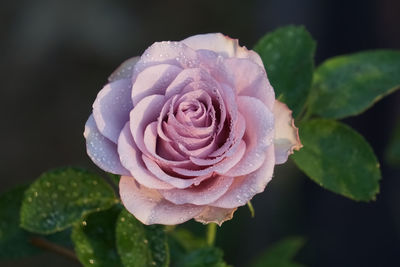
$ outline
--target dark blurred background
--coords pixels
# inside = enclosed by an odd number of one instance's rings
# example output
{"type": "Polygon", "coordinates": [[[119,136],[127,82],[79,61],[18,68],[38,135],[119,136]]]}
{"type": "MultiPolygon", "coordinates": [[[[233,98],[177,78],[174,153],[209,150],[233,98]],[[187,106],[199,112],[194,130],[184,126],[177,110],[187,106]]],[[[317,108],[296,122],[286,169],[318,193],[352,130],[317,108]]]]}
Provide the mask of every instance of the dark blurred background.
{"type": "MultiPolygon", "coordinates": [[[[81,165],[97,170],[86,155],[83,128],[97,93],[106,82],[108,75],[125,59],[140,54],[156,40],[179,40],[198,33],[220,32],[239,39],[241,44],[251,48],[260,37],[277,27],[289,24],[304,24],[317,41],[316,64],[332,56],[368,49],[383,48],[400,49],[400,0],[363,1],[273,0],[222,1],[210,0],[195,1],[181,0],[148,1],[108,0],[28,0],[4,1],[0,1],[0,22],[1,134],[2,148],[0,193],[17,184],[32,181],[47,169],[65,165],[81,165]]],[[[307,238],[307,244],[295,258],[300,262],[310,266],[400,266],[400,185],[399,168],[385,164],[384,152],[396,118],[400,117],[400,91],[381,101],[362,115],[344,121],[362,133],[371,144],[382,165],[381,192],[374,203],[357,203],[323,189],[301,174],[292,163],[277,168],[273,179],[264,192],[254,198],[256,217],[252,220],[246,208],[240,208],[233,220],[225,223],[218,233],[217,244],[224,249],[227,262],[236,266],[244,266],[270,244],[287,236],[299,235],[307,238]]],[[[50,252],[24,260],[1,263],[2,266],[79,266],[50,252]]],[[[203,228],[201,224],[189,223],[190,228],[203,228]]]]}

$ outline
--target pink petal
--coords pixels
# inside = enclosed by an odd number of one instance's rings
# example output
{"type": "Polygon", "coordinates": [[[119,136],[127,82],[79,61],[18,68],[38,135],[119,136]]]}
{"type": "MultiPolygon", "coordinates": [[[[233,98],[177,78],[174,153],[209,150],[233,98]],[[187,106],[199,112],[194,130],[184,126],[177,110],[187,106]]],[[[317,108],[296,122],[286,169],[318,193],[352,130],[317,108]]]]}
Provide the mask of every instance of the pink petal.
{"type": "Polygon", "coordinates": [[[140,57],[133,57],[123,62],[108,78],[109,82],[111,82],[123,79],[131,79],[133,72],[134,67],[138,61],[139,61],[140,57]]]}
{"type": "Polygon", "coordinates": [[[269,146],[273,146],[272,143],[274,135],[274,118],[272,112],[259,100],[255,98],[246,96],[240,96],[238,99],[239,112],[244,116],[246,123],[246,130],[243,139],[245,141],[247,148],[242,160],[225,175],[230,176],[241,176],[252,172],[259,168],[263,164],[265,157],[265,152],[269,146]]]}
{"type": "Polygon", "coordinates": [[[129,175],[129,171],[127,170],[121,165],[119,157],[117,153],[117,148],[116,144],[112,142],[108,139],[103,136],[99,131],[97,127],[94,119],[92,114],[87,121],[85,127],[84,136],[86,139],[87,153],[94,163],[102,169],[108,172],[121,175],[129,175]]]}
{"type": "Polygon", "coordinates": [[[148,124],[157,120],[160,114],[160,112],[165,102],[165,97],[162,95],[152,95],[144,98],[136,105],[130,113],[130,127],[133,138],[136,144],[142,152],[146,153],[147,151],[144,144],[144,131],[148,124]]]}
{"type": "Polygon", "coordinates": [[[266,151],[265,160],[260,168],[253,172],[247,175],[240,176],[235,178],[233,183],[225,194],[220,198],[216,201],[208,205],[223,208],[235,208],[244,205],[253,198],[253,196],[264,191],[266,185],[272,178],[273,171],[275,163],[274,154],[274,146],[269,146],[266,151]]]}
{"type": "Polygon", "coordinates": [[[210,91],[214,88],[219,86],[215,79],[205,70],[201,68],[191,68],[189,69],[185,69],[180,73],[176,77],[174,81],[169,85],[165,92],[165,96],[170,97],[183,91],[185,87],[192,83],[199,82],[203,82],[206,84],[210,91]]]}
{"type": "Polygon", "coordinates": [[[237,208],[229,209],[214,207],[206,206],[201,213],[194,218],[195,220],[204,224],[213,223],[217,223],[221,227],[222,223],[233,218],[233,215],[237,208]]]}
{"type": "Polygon", "coordinates": [[[159,191],[167,200],[179,205],[188,203],[198,205],[205,205],[215,201],[224,194],[232,183],[234,179],[232,177],[220,176],[215,176],[204,181],[197,186],[192,187],[184,189],[180,189],[162,190],[159,191]]]}
{"type": "Polygon", "coordinates": [[[232,156],[224,158],[224,160],[216,164],[204,169],[198,170],[192,170],[183,168],[173,167],[172,168],[173,171],[184,176],[203,176],[214,172],[220,174],[232,173],[229,171],[234,168],[236,167],[233,167],[239,163],[243,159],[246,148],[246,146],[245,142],[241,141],[235,152],[232,156]]]}
{"type": "Polygon", "coordinates": [[[189,204],[180,205],[176,205],[164,199],[160,193],[156,190],[147,188],[137,183],[133,177],[122,176],[120,182],[119,186],[121,199],[126,209],[135,216],[138,220],[147,225],[154,224],[174,225],[179,224],[191,219],[196,216],[202,211],[203,207],[189,204]]]}
{"type": "Polygon", "coordinates": [[[156,94],[163,95],[165,91],[168,86],[182,70],[181,68],[173,65],[163,64],[152,66],[147,68],[140,73],[138,75],[132,87],[132,100],[135,106],[142,99],[147,96],[156,94]]]}
{"type": "Polygon", "coordinates": [[[175,177],[165,173],[163,169],[161,169],[159,165],[147,156],[143,155],[142,159],[146,165],[147,169],[155,176],[159,179],[177,188],[181,188],[181,189],[190,187],[190,186],[199,184],[203,181],[211,177],[212,174],[197,177],[189,179],[184,179],[179,177],[175,177]]]}
{"type": "MultiPolygon", "coordinates": [[[[181,157],[175,158],[171,160],[161,157],[158,154],[156,150],[157,148],[157,122],[152,122],[146,127],[144,135],[144,143],[147,155],[161,163],[163,165],[168,166],[172,166],[185,167],[192,166],[191,162],[187,159],[182,161],[181,157]]],[[[172,151],[167,151],[170,152],[174,152],[172,151]]]]}
{"type": "Polygon", "coordinates": [[[249,50],[245,47],[240,46],[237,39],[233,39],[220,33],[210,33],[208,34],[204,34],[192,36],[181,41],[190,47],[195,50],[199,50],[203,49],[210,50],[225,56],[225,57],[229,57],[248,58],[263,67],[262,61],[258,54],[253,51],[249,50]]]}
{"type": "Polygon", "coordinates": [[[244,119],[243,122],[239,116],[237,105],[236,96],[233,91],[229,86],[221,85],[222,98],[225,104],[220,106],[221,109],[224,109],[223,116],[224,121],[226,117],[225,113],[230,115],[229,130],[229,135],[221,147],[209,155],[212,157],[217,157],[224,154],[227,156],[230,156],[229,150],[232,150],[232,145],[236,140],[240,140],[244,133],[244,119]]]}
{"type": "Polygon", "coordinates": [[[277,100],[276,99],[273,111],[275,119],[275,136],[274,140],[275,152],[275,156],[276,164],[281,164],[285,162],[290,154],[293,154],[293,150],[299,150],[302,146],[299,138],[298,129],[294,124],[294,120],[292,117],[292,112],[287,106],[287,105],[277,100]]]}
{"type": "Polygon", "coordinates": [[[138,74],[148,67],[161,64],[165,64],[174,65],[185,69],[188,68],[193,68],[198,66],[198,61],[196,52],[181,42],[163,41],[165,42],[157,42],[150,46],[143,54],[138,62],[136,63],[132,79],[135,80],[138,74]]]}
{"type": "Polygon", "coordinates": [[[135,144],[132,137],[130,132],[129,123],[127,123],[123,129],[119,138],[118,143],[118,151],[121,162],[124,167],[130,171],[126,175],[135,177],[136,181],[145,186],[149,188],[158,189],[170,189],[174,187],[158,179],[151,173],[147,169],[145,165],[142,160],[141,155],[142,154],[135,144]]]}
{"type": "Polygon", "coordinates": [[[116,144],[121,130],[129,119],[129,113],[133,107],[132,102],[130,99],[131,85],[131,81],[128,79],[121,79],[107,84],[98,94],[93,106],[93,116],[100,132],[106,137],[116,144]]]}
{"type": "Polygon", "coordinates": [[[272,111],[275,99],[275,94],[273,89],[270,84],[263,66],[260,66],[251,61],[243,59],[233,58],[225,59],[224,63],[230,71],[234,81],[234,85],[237,95],[242,96],[247,96],[254,97],[260,100],[272,111]]]}

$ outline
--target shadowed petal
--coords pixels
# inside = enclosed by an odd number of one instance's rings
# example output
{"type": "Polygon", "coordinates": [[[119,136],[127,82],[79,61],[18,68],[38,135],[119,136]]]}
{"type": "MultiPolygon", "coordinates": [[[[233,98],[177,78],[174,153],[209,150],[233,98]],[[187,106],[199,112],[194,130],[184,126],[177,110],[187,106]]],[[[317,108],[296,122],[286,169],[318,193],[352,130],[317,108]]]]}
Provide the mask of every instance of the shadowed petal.
{"type": "Polygon", "coordinates": [[[213,223],[211,222],[216,223],[221,227],[222,223],[233,218],[233,215],[237,208],[228,209],[222,208],[206,206],[203,210],[199,215],[194,218],[195,220],[204,224],[213,223]]]}
{"type": "Polygon", "coordinates": [[[292,117],[292,112],[287,106],[287,105],[277,100],[276,99],[273,111],[275,119],[275,136],[274,140],[275,152],[275,156],[276,164],[281,164],[285,162],[290,154],[293,154],[293,150],[299,150],[302,146],[299,138],[298,129],[294,124],[294,120],[292,117]]]}
{"type": "Polygon", "coordinates": [[[94,163],[102,169],[108,172],[121,175],[129,175],[129,171],[122,166],[117,152],[117,148],[116,144],[112,142],[108,139],[103,136],[99,131],[94,120],[93,116],[91,115],[86,123],[85,127],[84,136],[86,139],[87,153],[94,163]]]}
{"type": "Polygon", "coordinates": [[[130,171],[129,176],[134,176],[137,181],[141,184],[147,187],[157,189],[170,189],[174,187],[158,179],[152,174],[148,171],[145,165],[142,160],[141,156],[142,154],[135,144],[132,137],[130,132],[129,123],[127,123],[123,129],[119,138],[118,143],[118,151],[121,162],[124,167],[130,171]]]}
{"type": "Polygon", "coordinates": [[[99,92],[93,106],[93,116],[96,122],[96,124],[100,132],[106,137],[115,143],[117,143],[118,137],[125,124],[129,119],[129,113],[133,106],[130,98],[131,86],[131,81],[128,79],[122,79],[108,84],[99,92]]]}
{"type": "Polygon", "coordinates": [[[137,183],[133,177],[122,176],[120,180],[119,186],[121,199],[126,209],[135,216],[138,220],[147,225],[154,224],[174,225],[179,224],[191,219],[196,216],[202,211],[203,207],[189,204],[179,205],[174,204],[164,199],[158,191],[144,187],[137,183]]]}
{"type": "Polygon", "coordinates": [[[165,101],[164,95],[152,95],[144,98],[138,103],[130,113],[130,127],[133,138],[136,144],[142,152],[147,152],[144,143],[144,131],[148,124],[157,120],[158,117],[165,101]]]}

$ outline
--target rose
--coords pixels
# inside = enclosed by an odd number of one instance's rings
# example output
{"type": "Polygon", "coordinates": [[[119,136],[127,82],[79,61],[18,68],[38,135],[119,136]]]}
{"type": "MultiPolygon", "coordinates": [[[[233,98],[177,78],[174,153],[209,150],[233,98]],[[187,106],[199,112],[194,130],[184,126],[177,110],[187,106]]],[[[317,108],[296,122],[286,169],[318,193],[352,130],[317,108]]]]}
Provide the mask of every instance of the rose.
{"type": "Polygon", "coordinates": [[[119,185],[121,199],[127,210],[144,224],[179,224],[192,218],[203,223],[215,222],[220,224],[231,218],[237,207],[244,205],[256,194],[262,192],[272,177],[274,165],[285,162],[292,151],[301,147],[297,129],[294,125],[290,110],[283,104],[276,100],[274,92],[267,78],[263,63],[257,53],[239,46],[238,41],[218,33],[193,36],[179,42],[158,42],[149,47],[141,57],[132,58],[123,63],[109,78],[109,82],[99,93],[93,105],[93,112],[86,123],[84,136],[87,142],[87,151],[94,163],[104,170],[122,176],[119,185]]]}

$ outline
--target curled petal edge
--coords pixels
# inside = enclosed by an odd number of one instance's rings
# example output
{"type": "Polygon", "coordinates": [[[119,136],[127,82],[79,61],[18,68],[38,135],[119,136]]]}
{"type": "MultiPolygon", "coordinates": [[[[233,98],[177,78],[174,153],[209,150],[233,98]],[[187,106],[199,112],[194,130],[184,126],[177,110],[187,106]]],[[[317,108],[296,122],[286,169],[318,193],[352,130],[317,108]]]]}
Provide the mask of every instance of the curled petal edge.
{"type": "Polygon", "coordinates": [[[294,150],[300,150],[303,146],[300,141],[298,129],[294,124],[294,120],[292,116],[292,112],[287,106],[287,105],[277,100],[275,100],[273,111],[275,119],[275,135],[274,139],[275,155],[275,164],[282,164],[286,162],[289,155],[293,154],[294,150]]]}
{"type": "Polygon", "coordinates": [[[223,222],[227,221],[233,218],[233,215],[237,208],[228,209],[226,208],[221,208],[208,206],[203,209],[203,210],[200,214],[193,218],[197,221],[204,224],[212,223],[216,223],[220,226],[221,226],[223,222]]]}

